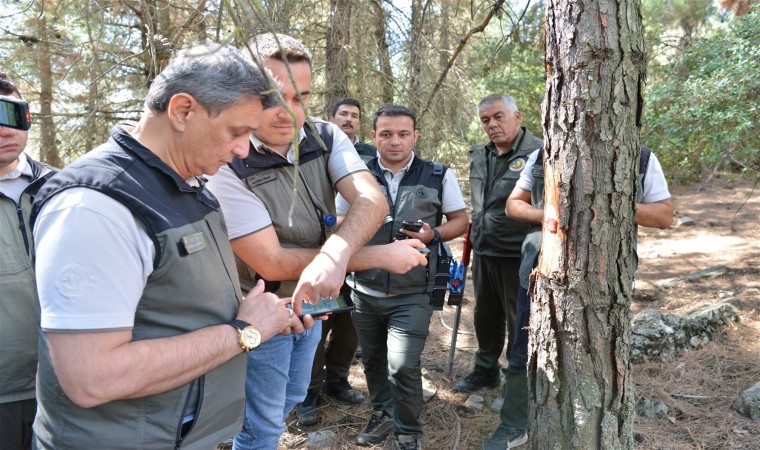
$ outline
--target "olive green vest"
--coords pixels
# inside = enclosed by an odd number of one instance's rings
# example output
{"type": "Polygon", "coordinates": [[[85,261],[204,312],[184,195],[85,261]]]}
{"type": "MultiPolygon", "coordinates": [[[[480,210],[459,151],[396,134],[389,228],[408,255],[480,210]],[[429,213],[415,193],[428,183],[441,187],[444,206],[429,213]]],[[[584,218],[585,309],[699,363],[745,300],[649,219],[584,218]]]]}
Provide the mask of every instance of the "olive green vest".
{"type": "Polygon", "coordinates": [[[534,136],[523,126],[513,147],[507,155],[507,161],[492,181],[488,179],[488,154],[494,147],[493,143],[477,145],[471,148],[470,175],[472,211],[472,226],[470,238],[475,252],[480,255],[502,257],[519,258],[522,242],[529,228],[526,224],[508,218],[505,213],[506,200],[512,191],[530,154],[542,146],[542,141],[534,136]]]}
{"type": "MultiPolygon", "coordinates": [[[[120,128],[116,126],[109,141],[80,159],[46,183],[40,193],[32,215],[32,222],[44,203],[58,193],[72,187],[83,186],[104,193],[128,207],[143,225],[155,246],[156,258],[136,310],[132,332],[133,340],[153,339],[180,335],[210,326],[227,323],[235,317],[240,299],[240,290],[235,271],[235,264],[222,214],[217,201],[205,188],[193,188],[148,150],[141,146],[120,128]]],[[[215,448],[216,444],[236,434],[241,429],[245,402],[244,387],[247,359],[243,353],[189,383],[161,393],[140,398],[113,401],[91,408],[80,408],[63,393],[50,359],[46,336],[44,332],[40,344],[38,387],[39,406],[34,428],[37,448],[62,450],[101,449],[148,449],[163,450],[175,448],[206,450],[215,448]],[[183,422],[189,415],[196,419],[183,429],[183,422]]]]}
{"type": "MultiPolygon", "coordinates": [[[[237,158],[230,164],[232,170],[265,205],[280,243],[284,247],[319,248],[335,232],[335,187],[328,174],[327,165],[332,147],[332,129],[328,122],[312,119],[315,128],[326,148],[322,146],[309,126],[305,126],[306,136],[299,145],[299,167],[290,163],[282,156],[268,149],[251,147],[248,157],[243,159],[237,158]]],[[[282,296],[291,296],[298,280],[267,280],[267,290],[282,296]]],[[[249,291],[255,285],[257,278],[253,270],[238,258],[237,267],[243,291],[249,291]]]]}
{"type": "Polygon", "coordinates": [[[23,192],[18,203],[0,193],[0,403],[5,403],[35,398],[35,380],[37,369],[37,352],[39,309],[32,258],[34,247],[30,218],[32,197],[52,171],[47,167],[26,157],[32,169],[34,180],[23,192]]]}

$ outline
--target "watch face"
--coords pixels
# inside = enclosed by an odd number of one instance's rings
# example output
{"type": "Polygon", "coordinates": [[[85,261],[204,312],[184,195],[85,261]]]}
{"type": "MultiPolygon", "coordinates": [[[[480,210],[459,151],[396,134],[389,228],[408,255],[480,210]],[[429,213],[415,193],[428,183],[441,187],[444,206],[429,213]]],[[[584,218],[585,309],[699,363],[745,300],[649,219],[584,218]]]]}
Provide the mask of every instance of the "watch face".
{"type": "Polygon", "coordinates": [[[260,344],[261,338],[259,331],[253,327],[249,326],[241,330],[240,339],[243,344],[250,349],[256,348],[260,344]]]}

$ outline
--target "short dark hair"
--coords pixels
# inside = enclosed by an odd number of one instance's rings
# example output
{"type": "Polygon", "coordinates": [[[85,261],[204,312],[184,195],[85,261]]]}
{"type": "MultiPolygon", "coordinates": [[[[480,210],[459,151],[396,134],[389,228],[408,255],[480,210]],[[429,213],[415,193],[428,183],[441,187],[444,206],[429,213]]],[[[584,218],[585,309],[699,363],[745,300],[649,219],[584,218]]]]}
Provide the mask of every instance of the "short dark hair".
{"type": "Polygon", "coordinates": [[[416,131],[417,128],[416,123],[416,116],[414,112],[410,109],[406,107],[401,105],[391,104],[387,104],[382,106],[374,113],[373,118],[373,130],[376,130],[376,124],[379,117],[391,117],[406,116],[411,118],[413,123],[413,127],[416,131]]]}
{"type": "Polygon", "coordinates": [[[14,94],[20,98],[22,98],[21,94],[18,88],[10,79],[5,73],[0,73],[0,95],[10,96],[14,94]]]}
{"type": "Polygon", "coordinates": [[[242,49],[248,56],[252,56],[261,63],[269,59],[273,59],[288,63],[307,62],[310,68],[312,67],[312,60],[309,52],[300,41],[288,35],[277,33],[264,33],[253,37],[246,45],[248,51],[242,49]]]}
{"type": "Polygon", "coordinates": [[[353,98],[345,97],[338,100],[335,105],[332,111],[332,117],[336,117],[335,116],[340,106],[345,105],[356,106],[359,110],[359,115],[361,118],[361,106],[359,101],[353,98]]]}

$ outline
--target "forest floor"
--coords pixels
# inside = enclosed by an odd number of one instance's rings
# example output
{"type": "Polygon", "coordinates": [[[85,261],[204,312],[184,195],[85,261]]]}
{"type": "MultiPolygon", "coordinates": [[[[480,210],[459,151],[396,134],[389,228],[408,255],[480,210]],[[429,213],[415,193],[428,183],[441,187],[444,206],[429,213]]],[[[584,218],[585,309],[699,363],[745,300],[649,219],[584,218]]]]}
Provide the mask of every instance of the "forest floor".
{"type": "MultiPolygon", "coordinates": [[[[640,261],[631,315],[648,308],[682,316],[724,301],[733,304],[741,318],[739,323],[730,325],[707,345],[665,362],[637,364],[632,367],[636,398],[644,396],[663,402],[669,408],[665,419],[637,418],[633,428],[637,449],[760,449],[760,421],[741,418],[730,406],[741,391],[760,381],[760,226],[760,189],[752,191],[752,183],[729,181],[725,176],[715,178],[701,191],[697,185],[671,187],[678,218],[689,216],[695,220],[692,226],[674,226],[666,230],[639,229],[639,249],[640,261]],[[658,286],[657,281],[681,277],[715,265],[725,265],[730,270],[724,275],[664,288],[658,286]]],[[[464,407],[468,395],[451,393],[451,384],[470,372],[476,345],[472,323],[473,294],[469,284],[462,307],[462,318],[452,376],[448,376],[446,368],[455,313],[451,306],[433,316],[422,363],[438,392],[424,407],[422,418],[425,428],[423,443],[425,449],[479,449],[499,424],[498,413],[491,411],[489,405],[501,389],[483,389],[476,393],[485,399],[482,411],[464,407]]],[[[371,413],[369,402],[354,406],[341,405],[323,394],[320,424],[310,427],[300,427],[292,413],[287,423],[288,429],[281,440],[280,449],[307,449],[307,433],[320,430],[334,431],[339,437],[328,449],[355,449],[354,439],[363,428],[371,413]]],[[[350,383],[367,394],[361,363],[357,361],[352,367],[350,383]]],[[[451,245],[457,258],[461,253],[461,239],[451,245]]],[[[377,449],[395,449],[392,438],[377,449]]]]}

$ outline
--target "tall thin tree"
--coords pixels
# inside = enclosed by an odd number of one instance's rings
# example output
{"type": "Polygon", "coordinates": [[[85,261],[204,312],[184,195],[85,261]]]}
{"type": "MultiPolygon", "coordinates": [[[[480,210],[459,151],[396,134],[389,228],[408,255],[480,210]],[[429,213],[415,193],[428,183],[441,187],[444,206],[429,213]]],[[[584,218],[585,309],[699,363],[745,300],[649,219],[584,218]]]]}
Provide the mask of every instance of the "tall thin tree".
{"type": "Polygon", "coordinates": [[[542,252],[533,290],[529,379],[531,389],[530,448],[564,448],[631,449],[634,412],[630,361],[630,306],[632,291],[635,205],[636,201],[642,80],[645,74],[645,54],[639,0],[546,0],[546,93],[543,105],[545,184],[545,217],[542,252]]]}
{"type": "Polygon", "coordinates": [[[350,40],[351,0],[330,0],[330,18],[326,43],[326,68],[325,91],[325,118],[331,111],[332,107],[337,100],[348,95],[348,57],[347,46],[350,40]]]}

